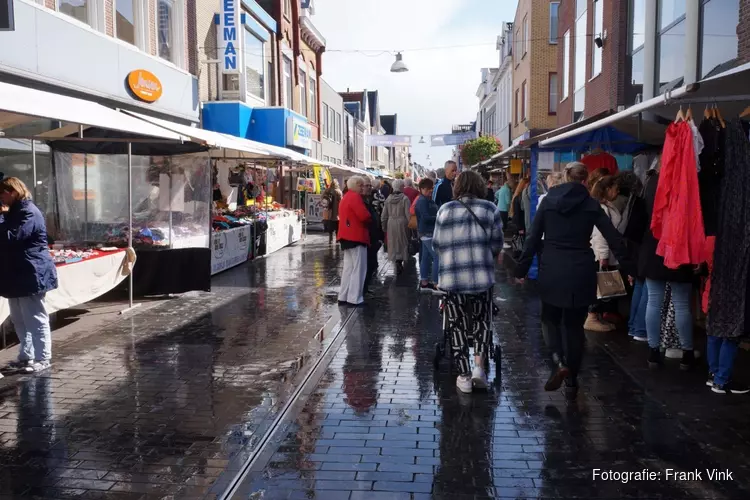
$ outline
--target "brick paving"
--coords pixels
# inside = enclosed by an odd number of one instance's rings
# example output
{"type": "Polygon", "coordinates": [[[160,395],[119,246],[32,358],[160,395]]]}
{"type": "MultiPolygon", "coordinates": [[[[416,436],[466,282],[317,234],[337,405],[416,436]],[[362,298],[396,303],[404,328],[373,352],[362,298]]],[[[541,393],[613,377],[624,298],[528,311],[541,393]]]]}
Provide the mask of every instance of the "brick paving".
{"type": "Polygon", "coordinates": [[[701,372],[680,375],[670,367],[656,374],[642,370],[642,346],[624,343],[621,334],[590,336],[578,400],[541,390],[547,374],[538,303],[532,289],[511,285],[501,269],[496,294],[501,313],[494,319],[498,342],[503,348],[502,367],[491,370],[492,389],[484,393],[458,394],[446,362],[433,371],[434,343],[441,337],[436,297],[416,293],[417,278],[413,263],[396,279],[389,269],[366,308],[341,310],[327,295],[337,285],[338,253],[313,236],[308,244],[296,246],[216,277],[214,292],[169,301],[57,349],[52,372],[36,377],[14,375],[0,381],[0,498],[110,498],[115,499],[216,498],[253,450],[324,345],[314,337],[324,324],[342,321],[341,347],[334,346],[332,362],[271,445],[268,455],[246,478],[235,497],[254,499],[337,499],[612,498],[748,498],[748,433],[743,427],[750,399],[727,400],[706,390],[701,372]],[[735,471],[734,481],[672,481],[662,477],[667,469],[689,471],[717,468],[735,471]],[[593,468],[622,472],[646,470],[663,473],[660,481],[592,481],[593,468]]]}
{"type": "Polygon", "coordinates": [[[339,317],[335,304],[322,293],[338,279],[338,254],[313,237],[310,244],[295,246],[216,277],[212,292],[168,301],[110,325],[92,335],[55,347],[53,369],[38,376],[11,375],[0,381],[0,498],[137,498],[148,497],[203,498],[220,475],[240,465],[245,454],[252,450],[310,360],[322,346],[314,337],[331,317],[339,317]]]}
{"type": "MultiPolygon", "coordinates": [[[[432,368],[433,345],[441,337],[436,298],[415,294],[416,277],[412,267],[405,275],[397,279],[388,278],[374,303],[359,312],[346,328],[346,340],[300,415],[291,423],[271,460],[251,473],[235,498],[383,500],[522,498],[748,498],[747,480],[735,474],[735,481],[704,481],[682,482],[665,479],[666,470],[693,471],[727,466],[741,473],[734,462],[716,462],[705,450],[702,442],[685,433],[678,420],[618,365],[595,339],[589,339],[581,393],[576,401],[567,401],[563,393],[544,393],[542,386],[548,372],[544,360],[545,353],[539,323],[539,306],[532,292],[508,283],[503,271],[497,291],[501,313],[494,321],[504,356],[499,373],[493,368],[490,377],[495,385],[488,393],[459,394],[445,362],[437,373],[432,368]],[[662,474],[659,481],[626,482],[591,480],[594,468],[620,472],[648,470],[662,474]]],[[[708,397],[703,384],[693,387],[708,397]]]]}

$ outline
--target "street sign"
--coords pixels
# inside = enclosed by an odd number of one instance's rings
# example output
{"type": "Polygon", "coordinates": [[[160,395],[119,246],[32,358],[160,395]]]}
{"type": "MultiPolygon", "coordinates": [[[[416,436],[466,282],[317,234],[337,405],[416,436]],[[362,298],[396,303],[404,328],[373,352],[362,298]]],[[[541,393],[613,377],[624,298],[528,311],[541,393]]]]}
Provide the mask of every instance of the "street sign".
{"type": "Polygon", "coordinates": [[[0,31],[14,31],[14,17],[13,0],[0,0],[0,31]]]}

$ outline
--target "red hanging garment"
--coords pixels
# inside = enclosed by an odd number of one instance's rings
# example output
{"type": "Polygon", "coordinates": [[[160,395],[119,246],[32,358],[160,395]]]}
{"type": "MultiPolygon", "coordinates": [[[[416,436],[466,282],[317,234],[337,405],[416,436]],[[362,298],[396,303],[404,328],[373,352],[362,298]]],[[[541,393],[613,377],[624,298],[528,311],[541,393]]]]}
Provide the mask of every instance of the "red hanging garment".
{"type": "Polygon", "coordinates": [[[704,256],[708,269],[708,277],[705,278],[701,299],[702,309],[705,314],[708,314],[709,310],[709,303],[711,283],[711,275],[713,271],[713,253],[714,253],[716,237],[714,236],[708,236],[706,239],[704,251],[704,256]]]}
{"type": "Polygon", "coordinates": [[[599,168],[604,168],[608,171],[608,175],[613,175],[617,174],[618,170],[617,162],[614,156],[605,152],[600,152],[587,155],[582,158],[581,161],[586,166],[589,173],[590,173],[599,168]]]}
{"type": "Polygon", "coordinates": [[[671,123],[667,129],[662,158],[662,163],[650,227],[654,237],[659,241],[656,253],[664,258],[666,268],[675,269],[682,265],[690,264],[697,265],[704,261],[705,234],[699,194],[697,169],[692,131],[688,122],[671,123]]]}

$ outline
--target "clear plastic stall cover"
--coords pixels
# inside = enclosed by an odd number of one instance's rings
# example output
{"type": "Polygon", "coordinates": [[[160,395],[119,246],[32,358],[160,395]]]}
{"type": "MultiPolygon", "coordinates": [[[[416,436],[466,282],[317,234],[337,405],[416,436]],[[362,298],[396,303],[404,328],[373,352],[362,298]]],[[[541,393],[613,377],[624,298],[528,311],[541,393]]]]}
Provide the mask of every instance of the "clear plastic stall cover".
{"type": "MultiPolygon", "coordinates": [[[[132,156],[133,239],[135,248],[208,248],[210,232],[210,205],[212,193],[210,182],[210,162],[208,154],[174,156],[132,156]]],[[[60,241],[98,243],[110,246],[126,246],[128,238],[128,168],[126,155],[76,154],[55,152],[48,185],[52,186],[47,211],[48,232],[60,241]]]]}

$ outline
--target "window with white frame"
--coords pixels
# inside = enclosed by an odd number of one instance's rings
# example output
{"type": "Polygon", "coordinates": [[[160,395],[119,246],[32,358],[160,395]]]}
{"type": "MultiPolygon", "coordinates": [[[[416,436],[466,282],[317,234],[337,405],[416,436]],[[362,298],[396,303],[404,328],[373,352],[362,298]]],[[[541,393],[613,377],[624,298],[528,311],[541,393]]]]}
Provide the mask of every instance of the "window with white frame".
{"type": "Polygon", "coordinates": [[[57,7],[58,11],[74,18],[86,24],[90,24],[90,13],[89,11],[91,7],[90,2],[93,0],[57,0],[57,7]]]}
{"type": "MultiPolygon", "coordinates": [[[[594,18],[593,37],[603,37],[603,6],[604,0],[594,0],[594,18]]],[[[592,78],[600,74],[602,70],[602,63],[603,51],[594,44],[592,44],[592,78]]]]}
{"type": "Polygon", "coordinates": [[[331,107],[329,107],[328,129],[329,133],[328,138],[335,142],[336,142],[335,133],[336,111],[331,107]]]}
{"type": "Polygon", "coordinates": [[[298,77],[299,81],[300,99],[300,114],[301,114],[307,117],[309,116],[307,101],[308,101],[307,95],[308,91],[307,86],[307,76],[303,69],[300,67],[298,77]]]}
{"type": "Polygon", "coordinates": [[[246,76],[246,89],[248,94],[261,99],[265,99],[265,85],[264,42],[260,39],[251,31],[247,29],[245,30],[244,51],[244,60],[246,76]]]}
{"type": "Polygon", "coordinates": [[[284,89],[284,106],[289,109],[293,109],[293,93],[292,70],[292,62],[287,56],[283,56],[283,67],[284,89]]]}
{"type": "Polygon", "coordinates": [[[585,93],[587,53],[587,44],[588,40],[587,31],[587,11],[585,8],[586,1],[579,1],[584,5],[584,9],[576,21],[575,28],[575,50],[574,69],[573,73],[574,79],[574,101],[573,105],[574,113],[574,119],[578,119],[584,110],[585,104],[585,93]]]}
{"type": "Polygon", "coordinates": [[[318,120],[317,111],[317,86],[316,81],[314,75],[311,75],[309,80],[310,102],[310,121],[316,124],[318,120]]]}
{"type": "Polygon", "coordinates": [[[115,33],[117,38],[121,40],[136,45],[136,0],[115,0],[115,33]]]}
{"type": "Polygon", "coordinates": [[[527,117],[528,109],[528,97],[527,82],[523,80],[521,88],[521,97],[522,105],[521,112],[521,120],[523,121],[527,120],[528,116],[527,117]]]}
{"type": "Polygon", "coordinates": [[[291,0],[283,0],[283,11],[284,15],[288,18],[291,18],[292,13],[291,0]]]}
{"type": "Polygon", "coordinates": [[[549,43],[554,44],[558,44],[558,36],[559,14],[559,10],[560,2],[551,2],[549,8],[549,43]]]}
{"type": "Polygon", "coordinates": [[[570,30],[567,30],[563,36],[563,46],[562,85],[561,100],[565,100],[568,96],[570,81],[570,57],[571,53],[570,46],[570,30]]]}
{"type": "Polygon", "coordinates": [[[176,55],[175,46],[175,15],[174,10],[175,4],[175,0],[158,0],[157,11],[157,30],[158,56],[174,63],[176,55]]]}
{"type": "Polygon", "coordinates": [[[335,129],[336,141],[337,143],[341,143],[342,137],[342,133],[341,114],[337,112],[336,113],[335,125],[336,131],[335,129]]]}
{"type": "Polygon", "coordinates": [[[324,102],[322,106],[321,117],[321,133],[324,138],[330,138],[328,127],[329,106],[324,102]]]}

